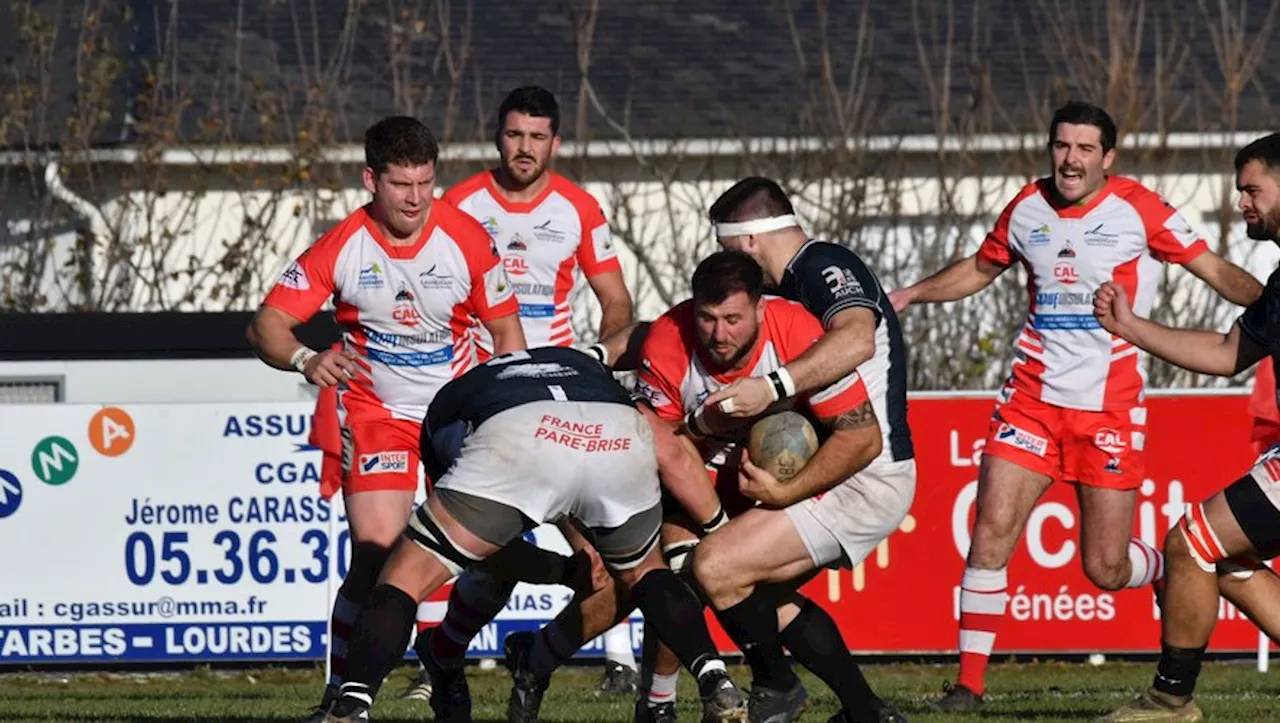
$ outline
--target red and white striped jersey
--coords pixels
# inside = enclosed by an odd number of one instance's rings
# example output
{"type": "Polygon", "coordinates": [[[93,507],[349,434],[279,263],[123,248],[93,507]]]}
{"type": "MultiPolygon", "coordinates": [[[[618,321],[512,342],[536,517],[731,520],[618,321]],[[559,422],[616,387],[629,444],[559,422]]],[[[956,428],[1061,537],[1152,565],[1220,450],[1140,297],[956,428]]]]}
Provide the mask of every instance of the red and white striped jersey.
{"type": "MultiPolygon", "coordinates": [[[[562,176],[548,171],[549,183],[542,193],[530,202],[514,203],[505,199],[496,188],[491,171],[484,171],[448,189],[443,198],[480,222],[488,233],[500,255],[519,302],[519,312],[528,346],[570,346],[576,341],[571,321],[570,295],[582,275],[591,276],[621,270],[608,224],[596,200],[582,188],[562,176]]],[[[484,360],[492,350],[492,343],[485,329],[479,328],[476,335],[484,360]]]]}
{"type": "Polygon", "coordinates": [[[336,306],[335,319],[343,329],[344,347],[367,361],[372,385],[350,382],[339,398],[347,419],[392,418],[421,422],[433,397],[441,386],[475,366],[478,360],[471,332],[476,323],[514,314],[517,310],[513,289],[483,228],[473,219],[448,204],[432,203],[420,240],[412,246],[394,246],[385,241],[365,207],[351,214],[290,264],[263,303],[306,321],[332,296],[336,306]]]}
{"type": "Polygon", "coordinates": [[[1030,314],[1016,341],[1016,356],[1006,390],[1027,394],[1054,406],[1091,411],[1129,410],[1142,402],[1146,377],[1144,356],[1137,347],[1103,330],[1092,313],[1093,295],[1102,283],[1113,280],[1127,291],[1137,315],[1150,316],[1161,273],[1161,262],[1186,264],[1209,249],[1187,221],[1157,194],[1130,178],[1110,177],[1100,194],[1087,205],[1056,207],[1051,199],[1051,179],[1041,179],[1026,186],[1005,209],[977,252],[981,258],[1003,267],[1020,260],[1029,275],[1030,314]]]}

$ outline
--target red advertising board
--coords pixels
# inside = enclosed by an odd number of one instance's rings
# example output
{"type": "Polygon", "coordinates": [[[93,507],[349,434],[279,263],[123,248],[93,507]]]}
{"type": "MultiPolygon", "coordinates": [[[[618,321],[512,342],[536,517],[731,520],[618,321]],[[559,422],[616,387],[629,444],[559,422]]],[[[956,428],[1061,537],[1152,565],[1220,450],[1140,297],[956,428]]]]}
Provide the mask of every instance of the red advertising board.
{"type": "MultiPolygon", "coordinates": [[[[854,570],[825,571],[803,590],[833,613],[850,647],[858,651],[892,653],[950,653],[957,647],[959,587],[973,514],[978,464],[994,401],[994,397],[932,397],[911,399],[909,415],[918,464],[918,488],[911,512],[900,528],[866,561],[854,570]]],[[[1159,650],[1159,613],[1150,588],[1106,593],[1089,582],[1081,569],[1078,539],[1080,523],[1073,485],[1055,484],[1037,505],[1009,567],[1009,600],[1005,623],[996,641],[996,652],[1147,652],[1159,650]]],[[[1133,533],[1159,549],[1168,530],[1181,516],[1185,502],[1199,501],[1242,475],[1253,461],[1245,395],[1158,395],[1148,399],[1147,478],[1140,489],[1133,533]]],[[[1222,604],[1211,650],[1255,650],[1259,631],[1226,602],[1222,604]]],[[[725,651],[733,646],[717,627],[714,633],[725,651]]]]}

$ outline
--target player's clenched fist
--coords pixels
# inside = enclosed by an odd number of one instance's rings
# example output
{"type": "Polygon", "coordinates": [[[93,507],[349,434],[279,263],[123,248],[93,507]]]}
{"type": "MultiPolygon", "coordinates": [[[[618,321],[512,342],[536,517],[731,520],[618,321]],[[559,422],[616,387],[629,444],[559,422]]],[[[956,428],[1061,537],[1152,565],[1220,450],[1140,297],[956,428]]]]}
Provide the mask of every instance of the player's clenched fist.
{"type": "Polygon", "coordinates": [[[1130,323],[1134,318],[1129,298],[1123,288],[1112,282],[1106,282],[1096,292],[1094,302],[1094,314],[1103,328],[1116,335],[1127,338],[1126,331],[1130,323]]]}
{"type": "Polygon", "coordinates": [[[322,389],[352,380],[358,380],[366,384],[371,382],[361,369],[361,363],[356,357],[338,349],[328,349],[316,355],[305,364],[303,374],[308,381],[322,389]]]}

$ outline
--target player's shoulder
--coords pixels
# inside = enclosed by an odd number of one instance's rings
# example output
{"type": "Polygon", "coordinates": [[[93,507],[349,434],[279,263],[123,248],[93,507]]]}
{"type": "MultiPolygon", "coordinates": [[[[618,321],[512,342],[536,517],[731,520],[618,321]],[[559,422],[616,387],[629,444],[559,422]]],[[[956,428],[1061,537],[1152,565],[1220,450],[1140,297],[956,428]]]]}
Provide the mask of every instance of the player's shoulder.
{"type": "Polygon", "coordinates": [[[788,345],[798,340],[805,339],[810,343],[824,332],[821,322],[803,303],[767,294],[763,299],[764,305],[764,325],[766,332],[770,338],[788,345]]]}
{"type": "Polygon", "coordinates": [[[780,328],[784,328],[792,323],[805,324],[809,322],[817,323],[811,313],[799,302],[790,300],[779,296],[765,295],[763,299],[765,317],[780,328]]]}
{"type": "Polygon", "coordinates": [[[451,205],[458,206],[479,192],[487,190],[491,171],[485,170],[462,180],[448,188],[440,199],[451,205]]]}
{"type": "Polygon", "coordinates": [[[664,343],[670,343],[679,338],[688,330],[692,329],[694,314],[694,307],[692,299],[687,299],[672,307],[662,314],[651,324],[646,341],[653,340],[660,340],[664,343]]]}
{"type": "Polygon", "coordinates": [[[1130,205],[1143,215],[1151,213],[1161,213],[1168,214],[1174,210],[1161,194],[1135,179],[1121,176],[1114,176],[1109,179],[1109,189],[1112,195],[1130,205]]]}
{"type": "Polygon", "coordinates": [[[476,219],[450,203],[433,203],[431,211],[433,224],[442,231],[465,251],[483,250],[488,251],[493,249],[493,244],[487,229],[476,219]]]}
{"type": "Polygon", "coordinates": [[[835,265],[840,266],[853,270],[866,270],[867,266],[856,252],[845,246],[826,241],[814,239],[809,241],[801,248],[792,264],[793,270],[803,275],[814,273],[820,273],[829,266],[835,265]]]}
{"type": "Polygon", "coordinates": [[[367,205],[357,209],[332,227],[319,237],[311,246],[311,254],[331,254],[336,257],[339,252],[350,242],[357,237],[368,233],[373,222],[367,205]]]}
{"type": "Polygon", "coordinates": [[[579,184],[564,176],[552,171],[548,171],[549,181],[551,190],[565,199],[577,212],[581,216],[589,216],[602,215],[601,206],[597,198],[579,184]]]}
{"type": "Polygon", "coordinates": [[[1046,203],[1051,194],[1053,179],[1049,177],[1040,177],[1025,183],[1012,197],[1006,207],[1009,213],[1036,203],[1046,203]]]}

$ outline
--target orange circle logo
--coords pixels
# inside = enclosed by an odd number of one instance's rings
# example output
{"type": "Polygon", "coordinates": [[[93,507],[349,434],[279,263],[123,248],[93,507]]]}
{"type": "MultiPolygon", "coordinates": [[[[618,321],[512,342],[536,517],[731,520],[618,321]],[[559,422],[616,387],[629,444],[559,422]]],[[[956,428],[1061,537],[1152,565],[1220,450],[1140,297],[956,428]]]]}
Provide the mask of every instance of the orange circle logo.
{"type": "Polygon", "coordinates": [[[135,435],[135,425],[130,415],[120,408],[106,407],[97,412],[89,421],[88,437],[93,448],[102,455],[112,457],[123,455],[132,447],[135,435]]]}

